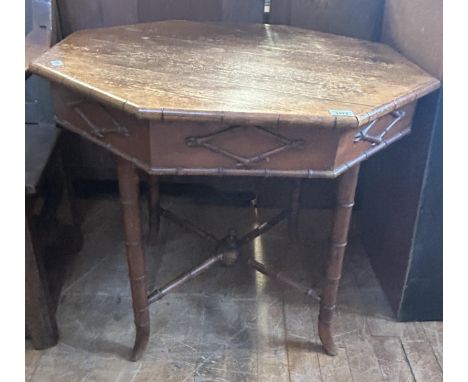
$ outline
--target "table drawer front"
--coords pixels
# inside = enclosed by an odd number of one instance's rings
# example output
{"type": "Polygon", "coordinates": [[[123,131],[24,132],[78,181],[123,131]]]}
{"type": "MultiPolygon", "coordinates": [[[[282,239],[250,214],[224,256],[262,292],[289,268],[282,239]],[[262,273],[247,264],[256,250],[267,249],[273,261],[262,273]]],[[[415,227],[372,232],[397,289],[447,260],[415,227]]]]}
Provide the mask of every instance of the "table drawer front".
{"type": "Polygon", "coordinates": [[[211,175],[230,174],[234,175],[335,177],[345,167],[365,159],[409,131],[415,107],[414,103],[406,106],[359,130],[354,129],[326,128],[315,126],[258,126],[252,125],[244,126],[203,123],[141,120],[125,112],[104,105],[58,86],[54,91],[57,120],[59,124],[136,163],[139,167],[156,174],[176,174],[211,175]]]}
{"type": "Polygon", "coordinates": [[[268,173],[284,176],[311,176],[320,175],[334,177],[333,172],[348,163],[362,160],[381,149],[385,148],[388,143],[408,132],[414,112],[415,104],[411,104],[381,118],[375,122],[358,130],[332,129],[312,126],[221,126],[212,124],[163,122],[152,122],[150,128],[152,156],[151,160],[152,168],[155,172],[168,173],[201,173],[206,169],[206,174],[227,173],[235,174],[242,169],[242,174],[250,175],[268,173]]]}
{"type": "Polygon", "coordinates": [[[315,169],[332,170],[334,156],[338,135],[330,129],[320,129],[301,127],[235,126],[225,126],[206,124],[190,124],[170,122],[153,122],[150,128],[152,155],[152,168],[156,170],[161,169],[171,169],[180,171],[186,169],[208,169],[247,170],[294,171],[308,169],[315,169]]]}
{"type": "Polygon", "coordinates": [[[54,89],[54,100],[56,116],[56,121],[64,127],[82,135],[100,145],[115,152],[120,153],[132,160],[134,159],[147,165],[149,162],[148,121],[139,120],[128,114],[110,107],[104,105],[93,100],[87,99],[73,92],[63,89],[54,89]]]}

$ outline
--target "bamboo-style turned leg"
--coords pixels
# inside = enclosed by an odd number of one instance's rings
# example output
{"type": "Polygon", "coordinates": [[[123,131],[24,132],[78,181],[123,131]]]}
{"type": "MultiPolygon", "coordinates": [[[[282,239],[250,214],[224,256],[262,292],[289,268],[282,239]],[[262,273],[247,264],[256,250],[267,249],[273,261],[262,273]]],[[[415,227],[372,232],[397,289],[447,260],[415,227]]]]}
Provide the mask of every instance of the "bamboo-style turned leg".
{"type": "Polygon", "coordinates": [[[359,170],[359,165],[353,167],[338,178],[338,185],[332,235],[330,245],[326,269],[326,276],[322,291],[319,319],[319,336],[325,351],[330,355],[337,355],[337,350],[332,335],[331,328],[331,324],[336,305],[337,293],[342,270],[342,266],[347,240],[349,227],[352,211],[359,170]]]}
{"type": "Polygon", "coordinates": [[[149,196],[148,200],[149,206],[149,225],[148,240],[148,244],[152,245],[156,244],[158,236],[160,225],[160,200],[159,177],[150,174],[149,179],[149,196]]]}
{"type": "Polygon", "coordinates": [[[298,237],[298,222],[300,202],[302,179],[294,179],[293,188],[291,195],[290,206],[290,214],[288,218],[288,231],[290,240],[292,241],[298,237]]]}
{"type": "Polygon", "coordinates": [[[120,195],[123,213],[124,225],[126,238],[127,256],[135,323],[136,329],[136,335],[131,360],[136,361],[141,357],[148,343],[150,331],[150,321],[148,309],[147,291],[145,284],[145,275],[144,254],[142,244],[141,226],[138,195],[139,193],[139,180],[137,170],[133,164],[121,158],[117,158],[117,164],[120,195]]]}

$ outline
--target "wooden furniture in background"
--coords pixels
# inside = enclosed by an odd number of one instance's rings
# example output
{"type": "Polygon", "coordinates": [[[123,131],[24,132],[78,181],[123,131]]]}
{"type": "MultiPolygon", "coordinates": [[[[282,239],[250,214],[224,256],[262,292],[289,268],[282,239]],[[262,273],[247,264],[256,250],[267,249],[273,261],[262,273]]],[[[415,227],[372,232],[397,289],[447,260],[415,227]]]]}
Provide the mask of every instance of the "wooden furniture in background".
{"type": "Polygon", "coordinates": [[[332,355],[336,354],[331,327],[360,163],[410,132],[416,100],[438,88],[440,83],[386,45],[283,26],[261,25],[230,25],[181,21],[170,21],[82,31],[73,34],[52,48],[32,64],[32,71],[54,82],[56,113],[59,124],[117,155],[119,181],[125,226],[128,261],[137,336],[131,359],[140,358],[149,340],[149,304],[162,298],[165,294],[219,262],[231,265],[239,258],[239,248],[292,214],[289,208],[240,238],[233,231],[219,241],[168,211],[158,207],[160,214],[216,242],[216,253],[201,264],[162,287],[151,291],[146,290],[144,260],[138,200],[138,169],[152,175],[269,176],[303,178],[338,178],[335,215],[327,266],[321,291],[316,291],[251,259],[249,263],[254,269],[320,300],[319,332],[325,351],[332,355]]]}
{"type": "Polygon", "coordinates": [[[58,340],[58,333],[53,306],[50,295],[50,288],[48,278],[44,268],[43,259],[38,236],[32,234],[34,227],[33,219],[34,201],[37,194],[37,189],[43,175],[46,166],[55,146],[60,131],[54,126],[30,126],[26,125],[26,169],[25,173],[26,197],[26,247],[25,260],[26,268],[25,272],[26,288],[26,327],[35,348],[42,349],[55,345],[58,340]]]}
{"type": "Polygon", "coordinates": [[[273,24],[282,24],[294,26],[368,40],[378,40],[380,36],[382,13],[385,0],[272,0],[271,3],[269,22],[273,24]]]}
{"type": "Polygon", "coordinates": [[[30,29],[26,35],[25,42],[25,71],[26,77],[30,77],[29,67],[29,63],[56,43],[57,39],[60,34],[60,27],[57,23],[58,18],[56,4],[55,0],[31,0],[30,3],[32,20],[31,31],[30,29]]]}
{"type": "MultiPolygon", "coordinates": [[[[442,124],[442,90],[421,99],[418,105],[413,123],[413,132],[408,139],[365,164],[362,169],[361,203],[363,220],[363,243],[378,277],[399,320],[442,320],[442,314],[442,124]],[[388,176],[379,177],[383,172],[388,176]]],[[[442,80],[443,67],[442,14],[442,0],[387,0],[384,14],[382,40],[400,52],[433,75],[442,80]]]]}
{"type": "MultiPolygon", "coordinates": [[[[51,271],[45,262],[53,263],[54,268],[61,262],[60,255],[69,254],[79,250],[82,241],[78,218],[71,189],[62,166],[58,145],[60,130],[53,124],[49,124],[39,120],[29,120],[27,111],[25,130],[25,199],[26,209],[25,242],[26,324],[26,333],[31,339],[33,346],[38,349],[48,348],[56,344],[59,336],[55,319],[55,310],[57,305],[61,279],[55,275],[51,278],[51,271]],[[65,205],[64,210],[68,210],[68,221],[64,222],[57,219],[57,212],[60,204],[65,205]]],[[[27,80],[32,74],[29,68],[30,63],[54,44],[57,31],[55,2],[51,0],[36,0],[31,2],[32,14],[32,28],[26,36],[25,51],[25,76],[27,80]]],[[[61,268],[58,273],[64,273],[61,268]]]]}
{"type": "Polygon", "coordinates": [[[59,151],[57,145],[59,139],[60,131],[55,125],[39,124],[26,124],[26,166],[25,170],[26,212],[26,267],[25,271],[26,291],[26,328],[35,348],[42,349],[55,345],[58,339],[58,333],[55,316],[61,284],[63,280],[64,268],[60,268],[60,264],[65,264],[66,256],[76,252],[80,249],[82,241],[78,218],[71,190],[61,164],[59,151]],[[59,206],[63,206],[67,216],[61,218],[57,217],[59,206]]]}

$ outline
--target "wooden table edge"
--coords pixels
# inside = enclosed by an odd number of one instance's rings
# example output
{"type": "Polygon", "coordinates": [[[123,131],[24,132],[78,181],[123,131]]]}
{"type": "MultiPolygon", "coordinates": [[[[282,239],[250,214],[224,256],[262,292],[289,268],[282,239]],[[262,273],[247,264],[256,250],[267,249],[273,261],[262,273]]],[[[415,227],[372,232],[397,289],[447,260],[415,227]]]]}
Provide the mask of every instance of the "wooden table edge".
{"type": "Polygon", "coordinates": [[[197,110],[158,108],[159,109],[149,108],[132,103],[127,100],[99,90],[86,84],[59,73],[42,64],[33,62],[30,66],[30,71],[69,88],[105,104],[125,111],[138,117],[136,118],[160,121],[201,122],[209,122],[225,124],[255,124],[279,126],[279,125],[314,126],[326,128],[351,129],[356,129],[400,108],[432,92],[440,87],[440,80],[433,79],[412,92],[401,96],[391,102],[375,108],[367,113],[350,116],[334,116],[302,115],[267,113],[197,110]]]}

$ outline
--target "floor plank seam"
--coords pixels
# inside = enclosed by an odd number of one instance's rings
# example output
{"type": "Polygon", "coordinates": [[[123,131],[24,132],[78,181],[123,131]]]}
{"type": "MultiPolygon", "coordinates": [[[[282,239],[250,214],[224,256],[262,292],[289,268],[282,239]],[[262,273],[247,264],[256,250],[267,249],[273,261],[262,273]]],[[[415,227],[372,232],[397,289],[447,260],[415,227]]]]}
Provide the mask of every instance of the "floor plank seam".
{"type": "Polygon", "coordinates": [[[428,335],[427,334],[426,329],[424,325],[421,325],[424,333],[424,335],[427,341],[431,347],[432,351],[433,354],[441,371],[442,372],[443,372],[443,368],[441,364],[440,363],[439,359],[434,348],[434,347],[431,342],[428,335]]]}
{"type": "Polygon", "coordinates": [[[377,363],[382,376],[382,381],[385,381],[386,379],[386,375],[383,369],[382,368],[382,361],[384,361],[384,360],[378,357],[375,353],[375,350],[374,353],[376,356],[377,363]]]}
{"type": "Polygon", "coordinates": [[[443,374],[443,368],[435,351],[433,347],[432,346],[432,350],[437,362],[437,364],[438,364],[441,371],[443,374]]]}
{"type": "Polygon", "coordinates": [[[315,356],[317,360],[318,370],[319,372],[320,380],[323,381],[323,374],[319,358],[318,354],[315,354],[315,356]]]}
{"type": "Polygon", "coordinates": [[[411,364],[407,353],[404,345],[400,338],[399,337],[399,342],[403,351],[406,361],[409,366],[410,371],[413,378],[413,380],[417,382],[416,375],[415,377],[414,371],[411,364]]]}
{"type": "Polygon", "coordinates": [[[347,363],[351,378],[352,382],[354,382],[354,377],[351,369],[350,364],[349,358],[348,351],[346,344],[343,345],[346,357],[347,363]]]}
{"type": "Polygon", "coordinates": [[[284,297],[284,295],[282,292],[282,297],[281,301],[282,307],[283,320],[284,336],[284,340],[286,353],[287,365],[289,382],[291,382],[292,381],[291,376],[291,371],[290,358],[288,340],[287,321],[284,297]]]}
{"type": "MultiPolygon", "coordinates": [[[[317,340],[318,336],[317,328],[317,324],[314,319],[316,314],[316,310],[311,307],[310,312],[310,320],[312,324],[312,330],[313,334],[314,342],[317,340]]],[[[323,380],[323,374],[321,365],[320,361],[319,352],[315,352],[314,357],[316,358],[317,362],[320,379],[322,382],[323,380]]]]}
{"type": "Polygon", "coordinates": [[[45,351],[42,351],[39,357],[39,358],[36,363],[27,381],[28,382],[32,382],[34,380],[34,376],[36,371],[38,368],[43,356],[44,352],[45,351]]]}
{"type": "Polygon", "coordinates": [[[142,362],[139,362],[139,363],[138,367],[133,375],[131,380],[128,382],[133,382],[139,373],[142,367],[142,362]]]}
{"type": "MultiPolygon", "coordinates": [[[[133,330],[131,323],[131,296],[127,281],[124,256],[115,256],[122,243],[117,240],[105,247],[97,246],[98,235],[120,235],[120,229],[113,224],[109,231],[96,233],[96,238],[75,263],[67,278],[76,277],[61,294],[57,316],[61,337],[57,348],[36,353],[27,346],[27,381],[85,380],[122,381],[158,380],[177,381],[310,381],[353,382],[406,380],[411,381],[442,380],[442,323],[400,323],[390,316],[390,304],[378,286],[363,249],[356,242],[351,247],[345,264],[334,328],[339,352],[336,357],[330,357],[321,350],[318,335],[318,304],[299,296],[261,276],[250,276],[240,270],[219,272],[209,281],[210,275],[195,280],[188,289],[177,291],[150,311],[152,328],[148,355],[139,364],[129,363],[125,355],[131,345],[133,330]],[[115,275],[107,280],[106,273],[115,269],[115,275]]],[[[283,253],[296,254],[289,243],[265,236],[259,248],[248,247],[249,254],[265,253],[265,262],[289,270],[305,283],[307,279],[319,280],[322,275],[309,272],[310,266],[326,256],[326,245],[319,244],[313,258],[308,253],[309,243],[300,247],[305,255],[294,258],[295,263],[284,266],[283,253]]],[[[151,259],[146,271],[152,273],[151,283],[158,281],[161,275],[177,272],[181,266],[204,256],[207,252],[200,246],[193,246],[193,239],[183,239],[184,243],[161,244],[147,252],[150,256],[163,255],[162,261],[151,259]],[[182,265],[171,255],[184,252],[188,247],[191,252],[181,260],[182,265]]],[[[90,213],[99,214],[100,219],[115,219],[115,208],[113,203],[95,205],[90,213]]]]}
{"type": "MultiPolygon", "coordinates": [[[[211,352],[203,361],[200,365],[196,366],[189,376],[185,378],[182,382],[185,382],[190,375],[194,377],[196,372],[210,361],[211,361],[216,354],[220,349],[224,347],[225,349],[225,345],[220,345],[220,346],[211,352]]],[[[226,340],[227,342],[232,340],[234,339],[239,335],[246,330],[248,330],[246,328],[242,328],[233,335],[226,340]]]]}
{"type": "Polygon", "coordinates": [[[379,335],[369,334],[370,337],[378,339],[387,339],[385,338],[392,339],[400,339],[400,336],[392,335],[379,335]]]}

